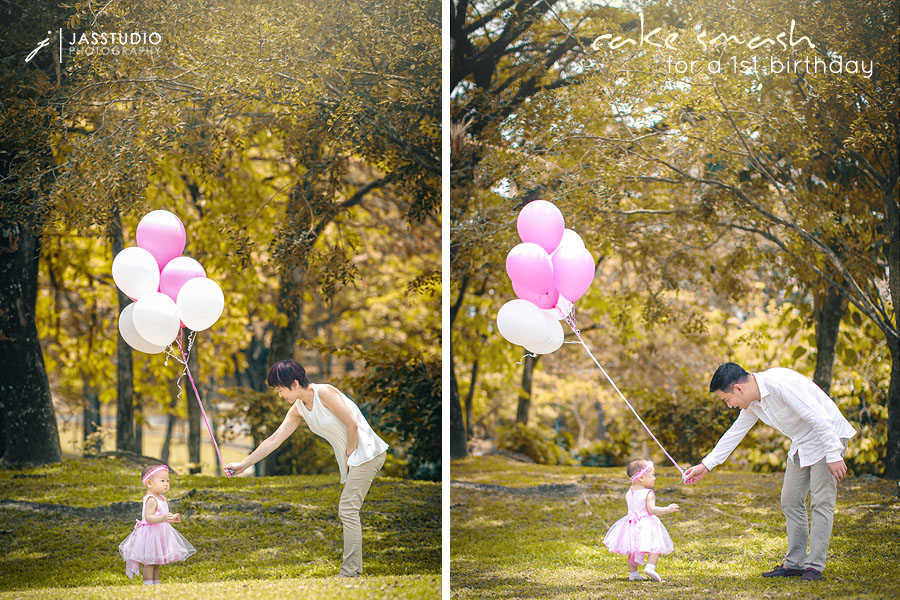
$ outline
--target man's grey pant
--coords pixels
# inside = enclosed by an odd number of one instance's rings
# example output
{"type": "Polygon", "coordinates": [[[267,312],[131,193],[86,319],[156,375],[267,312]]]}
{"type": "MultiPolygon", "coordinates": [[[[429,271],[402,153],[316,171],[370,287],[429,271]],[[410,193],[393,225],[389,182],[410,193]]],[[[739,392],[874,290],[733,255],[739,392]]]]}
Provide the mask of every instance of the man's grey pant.
{"type": "Polygon", "coordinates": [[[786,519],[787,539],[787,551],[783,564],[785,568],[794,569],[814,568],[820,572],[824,570],[833,526],[834,510],[837,494],[837,482],[828,468],[824,458],[818,462],[805,468],[800,467],[798,456],[788,458],[781,497],[781,508],[786,519]],[[811,519],[807,520],[806,495],[810,496],[811,519]]]}
{"type": "Polygon", "coordinates": [[[375,476],[384,464],[386,457],[386,451],[371,460],[358,466],[351,467],[341,494],[338,513],[343,526],[343,560],[340,574],[346,576],[354,576],[363,573],[362,558],[362,536],[360,516],[360,511],[365,497],[375,476]]]}

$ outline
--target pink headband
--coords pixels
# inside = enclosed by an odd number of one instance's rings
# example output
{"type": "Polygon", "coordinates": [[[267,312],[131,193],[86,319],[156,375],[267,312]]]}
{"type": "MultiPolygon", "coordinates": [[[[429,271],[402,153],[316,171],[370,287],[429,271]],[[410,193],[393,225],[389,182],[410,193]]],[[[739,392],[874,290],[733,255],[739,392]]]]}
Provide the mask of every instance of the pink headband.
{"type": "Polygon", "coordinates": [[[165,465],[159,465],[147,473],[141,481],[145,484],[157,473],[161,471],[168,471],[168,467],[165,465]]]}
{"type": "Polygon", "coordinates": [[[647,463],[643,469],[642,469],[634,475],[630,477],[630,478],[633,483],[639,480],[653,468],[653,461],[647,461],[647,463]]]}

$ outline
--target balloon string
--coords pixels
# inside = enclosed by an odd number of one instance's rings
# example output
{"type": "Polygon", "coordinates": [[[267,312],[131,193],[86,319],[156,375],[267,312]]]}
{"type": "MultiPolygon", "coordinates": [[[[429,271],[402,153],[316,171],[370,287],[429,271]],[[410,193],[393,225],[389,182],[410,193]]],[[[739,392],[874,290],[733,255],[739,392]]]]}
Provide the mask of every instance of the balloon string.
{"type": "MultiPolygon", "coordinates": [[[[222,466],[224,473],[228,476],[229,471],[225,468],[225,464],[214,436],[206,413],[198,392],[195,383],[188,365],[188,358],[183,349],[181,338],[182,332],[179,332],[177,339],[179,349],[182,353],[183,363],[185,366],[185,372],[188,376],[198,402],[205,423],[217,455],[222,466]]],[[[189,335],[189,343],[188,347],[190,351],[193,340],[189,335]]]]}
{"type": "Polygon", "coordinates": [[[640,416],[631,404],[622,393],[616,384],[597,360],[581,336],[580,331],[575,328],[574,321],[567,318],[566,320],[573,329],[576,335],[587,353],[632,412],[647,432],[662,450],[667,457],[681,474],[684,480],[685,472],[671,456],[666,450],[640,416]]]}
{"type": "Polygon", "coordinates": [[[526,354],[522,356],[520,360],[517,362],[513,364],[517,365],[521,365],[523,364],[526,357],[538,358],[536,353],[526,353],[526,354]]]}

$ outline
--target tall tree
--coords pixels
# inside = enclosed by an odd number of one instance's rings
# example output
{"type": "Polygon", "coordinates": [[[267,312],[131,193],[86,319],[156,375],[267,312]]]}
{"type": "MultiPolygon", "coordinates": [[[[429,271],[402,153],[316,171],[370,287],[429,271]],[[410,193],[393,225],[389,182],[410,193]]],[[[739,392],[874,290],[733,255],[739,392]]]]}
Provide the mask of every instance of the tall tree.
{"type": "Polygon", "coordinates": [[[0,170],[3,179],[0,185],[0,332],[0,449],[3,464],[39,465],[59,461],[61,456],[57,426],[35,321],[35,305],[42,230],[48,217],[41,200],[52,178],[54,161],[51,141],[46,137],[47,124],[58,123],[58,116],[52,102],[60,90],[60,66],[52,52],[33,53],[47,30],[59,22],[62,11],[55,2],[34,2],[24,6],[7,4],[0,8],[0,18],[6,58],[0,67],[0,89],[5,90],[0,102],[0,170]]]}

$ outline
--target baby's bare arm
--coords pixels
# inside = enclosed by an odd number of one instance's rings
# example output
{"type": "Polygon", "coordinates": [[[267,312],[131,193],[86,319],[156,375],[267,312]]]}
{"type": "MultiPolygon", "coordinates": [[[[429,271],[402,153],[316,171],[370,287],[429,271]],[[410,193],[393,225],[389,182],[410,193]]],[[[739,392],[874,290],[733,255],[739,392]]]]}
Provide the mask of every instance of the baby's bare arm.
{"type": "Polygon", "coordinates": [[[145,510],[145,521],[151,524],[155,524],[163,522],[167,520],[167,515],[155,515],[158,505],[157,500],[152,497],[147,500],[145,510]]]}
{"type": "Polygon", "coordinates": [[[651,515],[662,516],[676,512],[680,509],[677,504],[671,504],[666,507],[657,507],[655,503],[655,492],[650,492],[647,497],[647,510],[651,515]]]}

